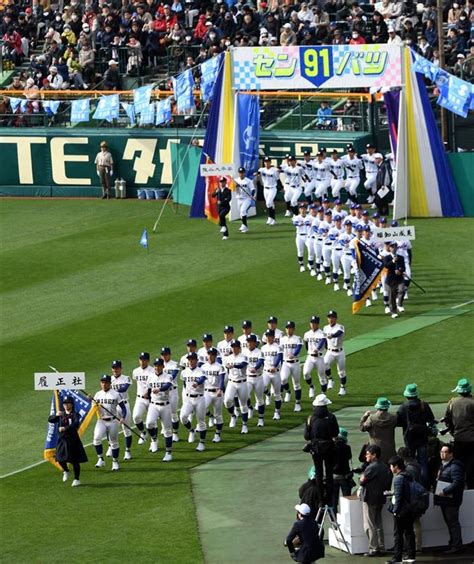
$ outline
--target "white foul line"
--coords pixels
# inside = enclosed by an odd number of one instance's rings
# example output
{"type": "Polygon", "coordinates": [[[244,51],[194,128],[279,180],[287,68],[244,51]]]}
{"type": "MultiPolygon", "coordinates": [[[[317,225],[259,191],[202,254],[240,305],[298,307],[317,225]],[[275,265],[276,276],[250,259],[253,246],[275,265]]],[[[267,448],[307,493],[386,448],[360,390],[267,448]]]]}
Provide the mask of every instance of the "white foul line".
{"type": "Polygon", "coordinates": [[[470,300],[470,301],[460,304],[456,305],[457,306],[452,306],[451,309],[456,309],[472,303],[474,303],[474,300],[470,300]]]}

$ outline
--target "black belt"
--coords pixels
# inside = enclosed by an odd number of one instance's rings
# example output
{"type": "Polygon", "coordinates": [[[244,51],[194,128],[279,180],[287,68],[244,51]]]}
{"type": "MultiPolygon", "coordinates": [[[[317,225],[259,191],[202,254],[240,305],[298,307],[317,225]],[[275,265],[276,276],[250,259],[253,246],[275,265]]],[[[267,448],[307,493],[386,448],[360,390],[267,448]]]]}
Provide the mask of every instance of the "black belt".
{"type": "Polygon", "coordinates": [[[358,176],[349,176],[346,178],[351,179],[361,178],[358,176]]]}
{"type": "Polygon", "coordinates": [[[242,383],[247,381],[245,380],[230,380],[230,382],[235,383],[242,383]]]}
{"type": "Polygon", "coordinates": [[[218,390],[214,388],[210,389],[212,388],[206,388],[205,391],[208,392],[214,393],[218,391],[218,390]]]}
{"type": "Polygon", "coordinates": [[[162,406],[170,405],[169,404],[170,402],[169,401],[165,402],[152,402],[154,401],[150,402],[155,405],[162,406]]]}
{"type": "Polygon", "coordinates": [[[344,255],[345,254],[351,256],[352,256],[352,252],[350,251],[345,251],[344,255]]]}
{"type": "Polygon", "coordinates": [[[187,394],[186,393],[187,397],[194,398],[202,397],[204,395],[202,394],[187,394]]]}
{"type": "Polygon", "coordinates": [[[324,243],[325,246],[331,246],[334,244],[332,243],[324,243]]]}
{"type": "Polygon", "coordinates": [[[100,418],[104,421],[111,421],[115,419],[112,417],[108,418],[100,418]]]}
{"type": "Polygon", "coordinates": [[[299,362],[299,359],[290,359],[288,360],[284,360],[284,362],[290,363],[294,363],[299,362]]]}
{"type": "Polygon", "coordinates": [[[322,353],[311,353],[310,356],[315,357],[321,357],[322,355],[322,353]]]}
{"type": "Polygon", "coordinates": [[[146,396],[137,395],[137,398],[149,400],[149,398],[150,397],[146,396]]]}
{"type": "Polygon", "coordinates": [[[340,352],[344,349],[342,348],[338,348],[334,349],[327,349],[331,352],[340,352]]]}
{"type": "Polygon", "coordinates": [[[263,374],[247,374],[248,377],[258,377],[262,375],[263,374]]]}
{"type": "Polygon", "coordinates": [[[340,251],[344,250],[340,247],[334,247],[334,250],[340,251]]]}

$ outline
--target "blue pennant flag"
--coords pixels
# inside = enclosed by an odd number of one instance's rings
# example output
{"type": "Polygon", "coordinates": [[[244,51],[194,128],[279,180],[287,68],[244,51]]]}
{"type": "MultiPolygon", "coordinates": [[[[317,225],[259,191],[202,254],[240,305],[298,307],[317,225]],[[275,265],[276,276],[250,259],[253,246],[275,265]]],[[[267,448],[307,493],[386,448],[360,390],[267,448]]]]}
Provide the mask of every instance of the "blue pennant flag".
{"type": "Polygon", "coordinates": [[[23,100],[21,98],[9,97],[10,104],[12,112],[12,113],[16,113],[20,105],[23,100]]]}
{"type": "Polygon", "coordinates": [[[143,247],[147,249],[148,249],[148,233],[147,228],[144,228],[144,229],[141,236],[139,244],[143,247]]]}
{"type": "Polygon", "coordinates": [[[150,103],[151,94],[152,90],[152,85],[146,85],[133,91],[134,105],[136,114],[140,113],[147,110],[150,103]]]}
{"type": "Polygon", "coordinates": [[[21,113],[25,113],[27,108],[28,100],[24,99],[26,100],[21,100],[20,105],[20,109],[21,113]]]}
{"type": "Polygon", "coordinates": [[[71,123],[78,123],[82,122],[89,121],[90,115],[90,98],[74,100],[71,103],[71,123]]]}
{"type": "Polygon", "coordinates": [[[201,89],[203,102],[207,102],[212,99],[214,87],[221,62],[222,62],[222,54],[207,60],[201,64],[201,89]]]}
{"type": "Polygon", "coordinates": [[[354,239],[355,256],[357,266],[354,278],[352,314],[357,313],[364,304],[366,299],[370,296],[371,291],[376,287],[380,280],[383,267],[383,262],[372,249],[357,239],[354,239]]]}
{"type": "Polygon", "coordinates": [[[50,115],[54,115],[57,113],[60,103],[60,101],[52,100],[47,100],[43,102],[43,107],[47,114],[50,115]]]}
{"type": "Polygon", "coordinates": [[[168,123],[171,119],[172,115],[171,106],[171,102],[170,97],[166,99],[161,101],[156,102],[156,108],[155,125],[159,125],[164,123],[168,123]]]}
{"type": "Polygon", "coordinates": [[[122,107],[125,111],[129,119],[131,124],[134,125],[136,122],[136,114],[134,104],[123,102],[121,102],[122,107]]]}
{"type": "Polygon", "coordinates": [[[177,112],[180,114],[195,108],[195,104],[193,92],[194,81],[191,69],[185,71],[173,79],[174,94],[177,104],[177,112]]]}
{"type": "Polygon", "coordinates": [[[237,98],[238,123],[239,135],[240,165],[245,168],[247,177],[253,177],[253,173],[257,171],[258,167],[259,149],[260,110],[259,97],[248,94],[239,94],[237,98]]]}
{"type": "Polygon", "coordinates": [[[147,108],[142,109],[142,111],[140,117],[140,125],[154,124],[155,118],[155,105],[154,103],[150,103],[147,108]]]}
{"type": "Polygon", "coordinates": [[[115,95],[104,96],[100,98],[100,99],[94,114],[93,117],[95,119],[104,119],[107,121],[111,122],[119,116],[119,95],[115,95]]]}
{"type": "Polygon", "coordinates": [[[467,117],[472,93],[472,85],[453,75],[449,75],[448,81],[440,88],[440,95],[437,101],[439,105],[454,113],[463,117],[467,117]]]}
{"type": "MultiPolygon", "coordinates": [[[[56,416],[59,411],[63,411],[63,400],[68,396],[72,397],[74,401],[74,409],[79,414],[80,424],[78,432],[81,437],[83,436],[94,415],[97,415],[97,406],[90,400],[84,394],[77,390],[65,390],[54,390],[52,397],[50,411],[50,416],[56,416]]],[[[48,423],[47,435],[46,435],[43,458],[50,462],[62,470],[55,458],[59,437],[59,422],[48,423]]]]}

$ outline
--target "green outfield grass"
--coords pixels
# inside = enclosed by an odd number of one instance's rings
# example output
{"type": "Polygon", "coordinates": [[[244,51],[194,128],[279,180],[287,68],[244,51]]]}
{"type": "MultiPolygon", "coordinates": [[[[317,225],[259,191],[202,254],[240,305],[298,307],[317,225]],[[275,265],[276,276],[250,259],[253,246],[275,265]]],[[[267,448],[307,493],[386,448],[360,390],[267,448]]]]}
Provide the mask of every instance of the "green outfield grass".
{"type": "MultiPolygon", "coordinates": [[[[151,230],[162,203],[137,201],[4,200],[0,202],[2,306],[0,428],[0,476],[19,470],[41,460],[51,395],[33,391],[33,372],[48,371],[48,364],[65,371],[86,371],[88,391],[96,392],[100,375],[109,370],[110,360],[121,357],[126,375],[132,373],[139,351],[148,350],[155,356],[163,345],[170,346],[176,358],[184,353],[186,339],[210,332],[220,341],[222,326],[250,318],[261,335],[269,314],[296,321],[298,334],[305,331],[309,317],[336,308],[349,339],[399,322],[384,315],[380,302],[353,317],[349,297],[298,271],[292,226],[281,217],[277,226],[268,228],[263,217],[249,221],[251,232],[241,236],[233,224],[229,241],[221,242],[217,227],[205,221],[187,219],[187,208],[166,209],[157,234],[150,234],[149,252],[138,245],[144,226],[151,230]]],[[[295,415],[286,404],[279,424],[269,420],[262,430],[251,421],[249,436],[224,428],[223,442],[200,453],[183,441],[174,450],[174,460],[169,466],[161,462],[162,454],[153,455],[134,444],[132,461],[123,464],[120,473],[93,469],[94,449],[87,448],[91,463],[84,466],[80,489],[61,484],[60,473],[48,463],[0,480],[3,562],[53,562],[65,560],[64,546],[71,562],[110,562],[132,558],[142,562],[198,563],[203,561],[189,474],[189,468],[302,423],[310,406],[305,389],[304,412],[295,415]]],[[[379,393],[396,396],[407,382],[417,381],[426,400],[444,402],[457,376],[472,373],[473,315],[467,313],[352,355],[348,360],[349,394],[342,400],[336,397],[335,408],[370,403],[379,393]]],[[[411,287],[405,318],[466,303],[473,299],[473,220],[415,220],[418,238],[414,245],[414,277],[427,291],[426,295],[411,287]]]]}

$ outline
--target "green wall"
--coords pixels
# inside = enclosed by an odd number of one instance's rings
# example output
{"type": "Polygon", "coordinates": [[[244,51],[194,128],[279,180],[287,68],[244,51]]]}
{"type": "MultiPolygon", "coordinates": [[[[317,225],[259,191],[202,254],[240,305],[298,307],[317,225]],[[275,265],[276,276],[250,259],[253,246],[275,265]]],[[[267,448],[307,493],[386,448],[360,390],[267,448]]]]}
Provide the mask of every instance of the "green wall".
{"type": "Polygon", "coordinates": [[[474,152],[466,152],[462,153],[452,153],[448,154],[448,158],[454,178],[455,182],[461,201],[465,216],[474,217],[474,152]]]}

